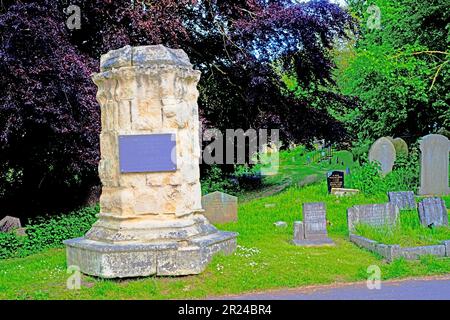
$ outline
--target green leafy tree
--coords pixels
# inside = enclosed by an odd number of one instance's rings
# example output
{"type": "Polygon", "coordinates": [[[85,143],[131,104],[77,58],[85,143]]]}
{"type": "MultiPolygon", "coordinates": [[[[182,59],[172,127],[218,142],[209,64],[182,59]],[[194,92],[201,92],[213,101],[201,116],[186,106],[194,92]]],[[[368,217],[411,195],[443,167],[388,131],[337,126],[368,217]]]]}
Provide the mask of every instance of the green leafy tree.
{"type": "Polygon", "coordinates": [[[400,136],[412,141],[423,135],[450,127],[450,102],[449,85],[450,81],[449,58],[450,31],[448,1],[444,0],[402,0],[398,1],[380,0],[371,1],[349,0],[349,7],[353,15],[359,20],[360,28],[356,38],[356,45],[351,49],[343,50],[337,61],[340,67],[337,77],[337,81],[343,93],[358,98],[358,105],[355,109],[341,106],[332,110],[333,114],[348,126],[349,132],[354,132],[361,144],[383,136],[400,136]]]}

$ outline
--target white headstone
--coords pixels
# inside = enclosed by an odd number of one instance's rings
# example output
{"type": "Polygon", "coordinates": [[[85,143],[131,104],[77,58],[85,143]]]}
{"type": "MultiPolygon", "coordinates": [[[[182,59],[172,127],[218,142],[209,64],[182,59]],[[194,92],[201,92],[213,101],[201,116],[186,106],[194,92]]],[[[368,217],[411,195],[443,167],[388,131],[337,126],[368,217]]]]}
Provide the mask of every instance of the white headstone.
{"type": "Polygon", "coordinates": [[[379,139],[374,143],[370,149],[369,154],[369,162],[378,161],[381,165],[381,170],[384,175],[391,172],[393,168],[396,157],[396,151],[394,146],[390,139],[384,137],[379,139]]]}
{"type": "Polygon", "coordinates": [[[449,159],[450,143],[447,137],[440,135],[432,134],[423,137],[420,144],[421,156],[421,185],[419,191],[419,195],[446,195],[450,193],[449,182],[449,159]]]}

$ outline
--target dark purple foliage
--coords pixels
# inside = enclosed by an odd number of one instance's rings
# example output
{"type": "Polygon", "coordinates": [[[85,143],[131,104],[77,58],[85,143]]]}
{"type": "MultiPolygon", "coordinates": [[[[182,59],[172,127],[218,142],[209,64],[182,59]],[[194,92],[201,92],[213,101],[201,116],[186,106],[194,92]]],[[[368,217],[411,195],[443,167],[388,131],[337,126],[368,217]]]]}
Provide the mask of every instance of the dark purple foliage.
{"type": "Polygon", "coordinates": [[[89,76],[97,70],[100,54],[127,45],[161,44],[186,50],[195,66],[202,71],[200,106],[202,117],[216,128],[281,128],[283,138],[305,143],[313,137],[335,138],[344,135],[343,129],[327,112],[326,105],[333,103],[350,104],[340,95],[314,89],[311,97],[295,97],[286,91],[278,73],[271,65],[276,60],[284,71],[295,73],[301,86],[308,89],[333,85],[331,74],[334,66],[328,52],[336,40],[345,37],[345,30],[352,27],[352,18],[339,7],[326,1],[315,1],[297,4],[292,1],[248,0],[229,1],[209,0],[154,0],[144,9],[138,0],[133,7],[130,0],[94,0],[86,1],[24,0],[22,1],[3,1],[0,10],[0,152],[0,207],[29,210],[70,207],[81,203],[91,187],[98,184],[97,167],[99,156],[98,136],[100,130],[99,107],[95,99],[96,88],[89,76]],[[70,30],[65,26],[66,16],[63,10],[70,4],[80,5],[82,15],[81,30],[70,30]]]}

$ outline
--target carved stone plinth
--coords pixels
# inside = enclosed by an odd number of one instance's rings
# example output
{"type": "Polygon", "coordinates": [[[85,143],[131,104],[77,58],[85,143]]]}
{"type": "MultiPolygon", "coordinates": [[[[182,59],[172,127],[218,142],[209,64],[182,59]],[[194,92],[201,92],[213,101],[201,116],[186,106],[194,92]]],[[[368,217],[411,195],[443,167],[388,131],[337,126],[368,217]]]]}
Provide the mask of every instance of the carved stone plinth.
{"type": "Polygon", "coordinates": [[[184,51],[171,49],[158,45],[139,47],[126,46],[102,56],[100,73],[94,75],[93,79],[98,87],[97,98],[101,106],[102,130],[100,138],[101,156],[99,171],[102,184],[99,219],[85,237],[66,241],[68,265],[77,265],[86,274],[107,278],[159,275],[186,275],[200,273],[206,266],[213,254],[220,251],[230,254],[236,246],[236,233],[218,231],[202,214],[199,162],[200,153],[198,108],[197,104],[198,92],[196,87],[201,73],[193,69],[184,51]]]}

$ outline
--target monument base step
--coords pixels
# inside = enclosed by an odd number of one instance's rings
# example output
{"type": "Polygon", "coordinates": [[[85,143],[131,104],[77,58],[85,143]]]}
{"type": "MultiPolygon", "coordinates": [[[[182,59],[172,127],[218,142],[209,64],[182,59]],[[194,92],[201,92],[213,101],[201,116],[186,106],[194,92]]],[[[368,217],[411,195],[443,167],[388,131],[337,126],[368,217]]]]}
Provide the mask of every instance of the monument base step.
{"type": "Polygon", "coordinates": [[[225,254],[230,254],[236,249],[237,241],[237,233],[219,231],[215,233],[188,239],[184,243],[175,242],[114,244],[90,240],[85,238],[78,238],[64,241],[66,248],[68,266],[77,266],[83,274],[104,278],[117,278],[140,277],[156,275],[161,276],[178,276],[199,274],[204,270],[214,254],[221,252],[225,254]]]}
{"type": "Polygon", "coordinates": [[[297,245],[298,246],[333,246],[336,244],[329,238],[323,238],[325,239],[306,240],[293,240],[293,244],[297,245]]]}

